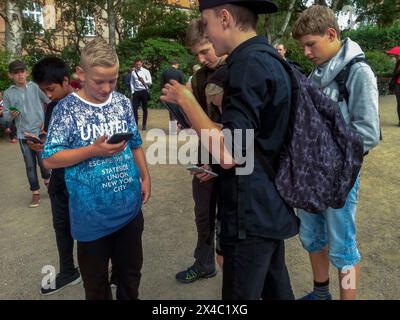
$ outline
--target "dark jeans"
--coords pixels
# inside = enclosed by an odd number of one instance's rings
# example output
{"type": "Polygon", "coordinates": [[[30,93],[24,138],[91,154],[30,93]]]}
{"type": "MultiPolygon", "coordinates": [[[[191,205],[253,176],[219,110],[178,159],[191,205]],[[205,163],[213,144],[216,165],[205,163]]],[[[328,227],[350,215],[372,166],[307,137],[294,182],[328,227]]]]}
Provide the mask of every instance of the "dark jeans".
{"type": "Polygon", "coordinates": [[[145,127],[147,123],[148,113],[147,105],[148,101],[148,93],[145,89],[141,91],[135,91],[132,96],[132,105],[134,113],[135,120],[137,125],[138,125],[138,112],[139,106],[141,106],[143,111],[143,115],[142,126],[144,126],[145,127]]]}
{"type": "Polygon", "coordinates": [[[74,273],[75,268],[73,255],[73,251],[74,241],[71,235],[70,223],[69,214],[69,197],[68,193],[66,189],[50,193],[49,194],[51,204],[53,219],[53,226],[55,231],[57,246],[59,257],[60,270],[60,274],[64,276],[68,276],[74,273]]]}
{"type": "Polygon", "coordinates": [[[35,191],[40,189],[37,173],[36,164],[38,164],[41,172],[41,177],[44,179],[50,179],[50,171],[45,168],[43,164],[43,161],[41,157],[42,152],[33,151],[27,144],[25,139],[19,139],[20,148],[23,155],[26,168],[26,171],[31,191],[35,191]]]}
{"type": "Polygon", "coordinates": [[[395,91],[394,91],[396,96],[397,104],[397,111],[399,123],[400,126],[400,85],[398,84],[396,84],[395,87],[395,91]]]}
{"type": "Polygon", "coordinates": [[[141,270],[143,262],[142,242],[143,222],[143,216],[141,211],[138,216],[121,229],[111,234],[97,240],[86,242],[82,242],[78,241],[77,245],[79,266],[84,284],[86,299],[91,300],[111,300],[112,296],[108,274],[109,259],[113,258],[113,272],[116,271],[118,283],[116,295],[118,300],[128,300],[138,299],[138,291],[141,275],[141,270]]]}
{"type": "Polygon", "coordinates": [[[192,189],[195,206],[194,210],[195,212],[195,219],[197,230],[197,244],[194,253],[195,262],[194,266],[200,270],[208,273],[215,271],[215,242],[214,238],[215,232],[215,225],[217,200],[216,179],[213,179],[206,182],[202,182],[195,177],[193,177],[192,184],[192,189]]]}
{"type": "Polygon", "coordinates": [[[223,243],[222,248],[224,257],[222,299],[225,300],[250,300],[269,299],[290,300],[294,299],[289,277],[285,262],[285,258],[284,241],[250,236],[243,240],[238,240],[230,244],[223,243]]]}

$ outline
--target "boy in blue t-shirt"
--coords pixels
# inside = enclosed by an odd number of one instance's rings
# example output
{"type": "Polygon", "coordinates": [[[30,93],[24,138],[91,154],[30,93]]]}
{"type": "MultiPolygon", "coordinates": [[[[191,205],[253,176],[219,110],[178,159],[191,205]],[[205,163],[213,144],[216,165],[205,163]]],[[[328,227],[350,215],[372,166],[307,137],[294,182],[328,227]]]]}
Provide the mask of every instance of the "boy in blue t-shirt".
{"type": "Polygon", "coordinates": [[[72,236],[77,240],[78,261],[85,288],[86,299],[113,299],[108,279],[109,258],[113,257],[113,268],[118,278],[117,299],[137,299],[143,258],[141,237],[143,229],[142,203],[146,203],[150,196],[150,179],[143,150],[141,146],[142,142],[135,123],[130,102],[125,96],[114,91],[118,76],[119,62],[115,52],[103,39],[99,38],[92,41],[83,49],[77,73],[84,86],[79,92],[71,94],[59,102],[53,113],[43,155],[45,165],[50,168],[65,167],[65,179],[70,198],[70,215],[72,236]],[[133,139],[115,144],[106,143],[114,133],[129,132],[133,133],[133,139]]]}

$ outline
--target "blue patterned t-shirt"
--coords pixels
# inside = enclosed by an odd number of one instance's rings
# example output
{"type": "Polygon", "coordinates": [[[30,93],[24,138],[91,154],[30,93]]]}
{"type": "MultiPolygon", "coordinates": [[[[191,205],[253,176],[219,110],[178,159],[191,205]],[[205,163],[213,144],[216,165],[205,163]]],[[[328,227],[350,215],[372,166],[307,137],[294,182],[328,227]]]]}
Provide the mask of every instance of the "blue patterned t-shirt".
{"type": "Polygon", "coordinates": [[[141,147],[142,141],[136,126],[130,102],[125,96],[113,91],[108,100],[101,104],[94,104],[84,100],[74,93],[60,101],[53,112],[42,158],[47,158],[64,149],[75,149],[93,144],[96,139],[104,134],[110,137],[115,133],[122,132],[133,132],[133,137],[123,152],[109,157],[97,157],[91,158],[65,169],[65,179],[70,197],[69,202],[71,229],[73,238],[79,241],[91,241],[101,238],[118,230],[128,223],[139,213],[141,206],[141,193],[140,172],[134,160],[131,149],[141,147]]]}

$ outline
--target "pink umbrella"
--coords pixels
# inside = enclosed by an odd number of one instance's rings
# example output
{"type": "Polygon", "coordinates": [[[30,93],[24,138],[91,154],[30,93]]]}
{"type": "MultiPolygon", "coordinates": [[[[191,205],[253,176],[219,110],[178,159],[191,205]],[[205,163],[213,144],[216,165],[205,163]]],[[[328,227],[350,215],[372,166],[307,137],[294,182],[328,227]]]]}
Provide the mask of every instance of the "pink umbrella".
{"type": "Polygon", "coordinates": [[[400,57],[400,46],[397,46],[387,51],[386,52],[386,53],[395,55],[399,55],[400,57]]]}

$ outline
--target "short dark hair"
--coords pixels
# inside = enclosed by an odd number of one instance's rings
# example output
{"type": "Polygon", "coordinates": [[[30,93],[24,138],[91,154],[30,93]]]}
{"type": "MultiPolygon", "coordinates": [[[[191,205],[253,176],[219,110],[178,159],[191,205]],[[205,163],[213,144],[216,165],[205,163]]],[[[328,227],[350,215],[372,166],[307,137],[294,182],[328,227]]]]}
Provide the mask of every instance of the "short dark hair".
{"type": "Polygon", "coordinates": [[[66,63],[62,59],[55,57],[45,57],[38,62],[33,66],[31,74],[32,74],[33,81],[39,84],[46,83],[50,84],[51,83],[62,84],[65,77],[69,77],[69,69],[66,63]]]}
{"type": "Polygon", "coordinates": [[[217,15],[220,10],[224,9],[228,10],[234,19],[236,24],[241,31],[257,30],[258,16],[255,12],[245,7],[232,4],[223,4],[225,5],[218,6],[213,8],[215,14],[217,15]]]}

